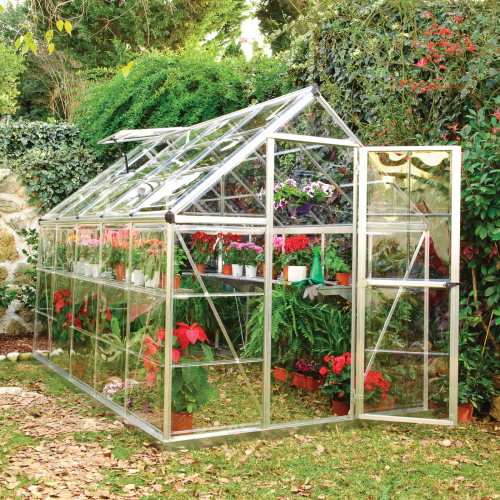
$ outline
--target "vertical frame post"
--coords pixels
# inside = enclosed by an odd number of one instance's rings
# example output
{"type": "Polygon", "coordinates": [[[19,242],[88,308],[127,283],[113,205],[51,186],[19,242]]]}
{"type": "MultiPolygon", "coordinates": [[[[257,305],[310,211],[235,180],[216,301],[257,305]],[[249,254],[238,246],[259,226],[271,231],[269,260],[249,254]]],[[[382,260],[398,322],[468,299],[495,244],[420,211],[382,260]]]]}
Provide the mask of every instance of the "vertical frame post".
{"type": "MultiPolygon", "coordinates": [[[[460,213],[461,191],[461,147],[454,147],[451,154],[451,170],[450,174],[451,196],[451,258],[450,281],[457,284],[460,280],[460,213]]],[[[455,426],[457,422],[458,392],[458,362],[459,308],[459,286],[451,287],[449,301],[450,352],[449,417],[455,426]]]]}
{"type": "Polygon", "coordinates": [[[167,255],[166,270],[167,274],[166,293],[165,324],[165,340],[164,385],[164,407],[163,440],[165,443],[171,440],[171,397],[172,367],[172,342],[173,320],[174,315],[173,308],[173,289],[174,267],[174,222],[167,222],[166,231],[167,255]]]}
{"type": "Polygon", "coordinates": [[[268,138],[266,141],[266,220],[265,243],[264,287],[264,334],[263,357],[262,424],[264,429],[270,428],[271,393],[271,339],[272,317],[272,283],[273,243],[274,187],[274,158],[275,140],[268,138]]]}
{"type": "MultiPolygon", "coordinates": [[[[133,237],[135,225],[131,222],[129,229],[129,276],[127,282],[127,303],[126,322],[125,357],[124,380],[127,381],[128,377],[129,361],[130,339],[130,322],[131,300],[131,282],[133,270],[132,260],[134,239],[133,237]]],[[[129,388],[127,383],[125,382],[124,392],[125,390],[124,402],[125,400],[124,409],[124,415],[127,417],[129,404],[129,388]]],[[[97,356],[97,344],[96,349],[96,358],[97,356]]]]}
{"type": "Polygon", "coordinates": [[[366,260],[367,244],[366,240],[367,224],[367,165],[368,161],[367,150],[364,148],[360,148],[360,154],[358,175],[358,195],[359,203],[357,241],[357,255],[358,259],[357,272],[357,319],[356,352],[356,399],[355,416],[358,417],[363,413],[364,385],[364,359],[365,309],[366,277],[366,260]]]}
{"type": "MultiPolygon", "coordinates": [[[[429,310],[430,290],[427,286],[424,291],[424,342],[423,340],[424,348],[423,387],[423,407],[424,411],[428,411],[428,385],[429,381],[428,374],[428,364],[429,358],[428,354],[429,330],[429,310]]],[[[424,277],[425,281],[429,280],[430,250],[430,239],[429,230],[427,229],[424,234],[424,277]]]]}

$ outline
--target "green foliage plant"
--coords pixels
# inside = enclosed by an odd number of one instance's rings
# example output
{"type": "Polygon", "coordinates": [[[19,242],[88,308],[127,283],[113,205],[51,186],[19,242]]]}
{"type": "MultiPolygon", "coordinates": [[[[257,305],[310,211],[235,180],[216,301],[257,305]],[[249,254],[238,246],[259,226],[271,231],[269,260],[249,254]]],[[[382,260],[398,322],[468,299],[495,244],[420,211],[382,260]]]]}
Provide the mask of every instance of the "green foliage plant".
{"type": "Polygon", "coordinates": [[[338,254],[339,243],[334,241],[325,249],[324,258],[324,263],[326,272],[331,271],[334,273],[351,273],[351,268],[344,259],[341,258],[338,254]]]}
{"type": "Polygon", "coordinates": [[[27,272],[30,277],[30,283],[21,286],[17,298],[26,309],[31,310],[35,309],[36,297],[36,284],[37,272],[36,268],[38,260],[38,252],[39,234],[36,229],[28,229],[22,228],[21,232],[29,249],[22,249],[23,254],[27,256],[27,262],[30,266],[27,270],[27,272]]]}
{"type": "Polygon", "coordinates": [[[14,48],[9,46],[3,42],[0,35],[0,58],[2,62],[2,71],[0,71],[0,116],[6,113],[13,113],[17,107],[16,98],[19,94],[18,87],[20,76],[25,69],[23,58],[18,54],[14,48]]]}

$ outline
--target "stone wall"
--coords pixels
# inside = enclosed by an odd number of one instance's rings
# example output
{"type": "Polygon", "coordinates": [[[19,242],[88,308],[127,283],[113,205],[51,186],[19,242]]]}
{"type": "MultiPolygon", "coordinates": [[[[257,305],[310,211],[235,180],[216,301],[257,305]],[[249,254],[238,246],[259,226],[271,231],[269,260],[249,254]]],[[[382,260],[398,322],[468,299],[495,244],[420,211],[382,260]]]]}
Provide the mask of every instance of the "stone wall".
{"type": "MultiPolygon", "coordinates": [[[[0,169],[0,282],[10,281],[16,287],[29,283],[30,278],[26,271],[30,267],[27,263],[27,256],[22,252],[23,248],[28,249],[24,238],[21,233],[22,229],[37,228],[39,218],[36,207],[28,205],[28,196],[26,192],[26,187],[20,185],[17,174],[13,174],[7,169],[0,169]]],[[[0,333],[14,334],[32,332],[34,316],[32,312],[24,309],[18,300],[14,300],[6,311],[0,308],[0,333]]]]}

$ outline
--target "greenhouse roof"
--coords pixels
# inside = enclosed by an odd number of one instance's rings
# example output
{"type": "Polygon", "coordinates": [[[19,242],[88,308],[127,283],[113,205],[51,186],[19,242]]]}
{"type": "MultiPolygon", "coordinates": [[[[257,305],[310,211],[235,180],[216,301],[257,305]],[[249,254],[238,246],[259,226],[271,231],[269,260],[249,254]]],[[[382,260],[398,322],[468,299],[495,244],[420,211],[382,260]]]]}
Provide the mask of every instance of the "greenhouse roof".
{"type": "MultiPolygon", "coordinates": [[[[284,140],[289,137],[298,143],[307,141],[306,136],[334,139],[337,146],[352,147],[361,146],[360,141],[323,98],[316,85],[186,128],[167,128],[121,131],[100,141],[101,144],[137,141],[142,141],[123,157],[45,215],[42,220],[65,221],[99,221],[129,217],[163,218],[167,211],[177,214],[185,213],[189,210],[207,214],[211,213],[209,201],[222,196],[220,185],[225,176],[231,175],[246,188],[249,194],[257,198],[257,193],[249,183],[243,183],[234,170],[244,162],[248,163],[247,168],[253,168],[257,164],[265,166],[265,141],[272,134],[280,134],[284,140]],[[198,202],[203,199],[207,201],[202,208],[198,202]]],[[[316,153],[318,146],[313,145],[305,148],[305,154],[321,168],[316,153]]]]}

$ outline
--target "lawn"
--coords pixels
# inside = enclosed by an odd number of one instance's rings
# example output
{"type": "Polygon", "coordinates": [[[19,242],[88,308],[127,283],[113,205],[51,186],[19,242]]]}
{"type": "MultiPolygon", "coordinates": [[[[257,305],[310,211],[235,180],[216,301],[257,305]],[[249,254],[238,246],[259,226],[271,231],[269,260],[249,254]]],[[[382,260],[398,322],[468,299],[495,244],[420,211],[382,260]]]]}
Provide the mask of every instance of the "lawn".
{"type": "Polygon", "coordinates": [[[500,423],[482,423],[464,424],[454,429],[409,424],[381,425],[319,433],[274,440],[256,440],[216,448],[163,452],[157,449],[147,435],[133,427],[125,426],[110,412],[39,363],[34,361],[14,364],[4,362],[0,366],[0,386],[18,386],[29,393],[23,396],[0,396],[0,498],[68,498],[72,499],[105,498],[245,499],[250,498],[286,499],[300,497],[327,499],[431,499],[469,499],[500,498],[500,423]]]}

